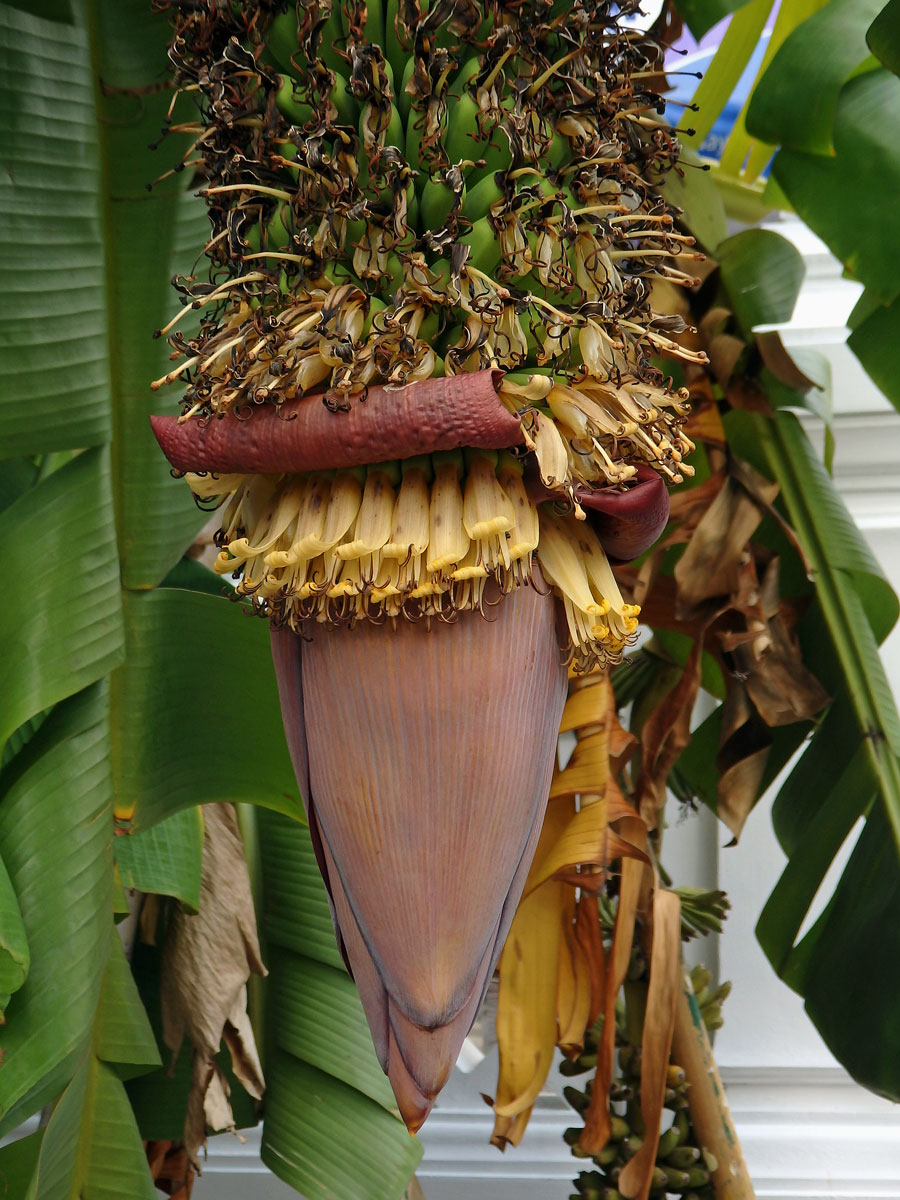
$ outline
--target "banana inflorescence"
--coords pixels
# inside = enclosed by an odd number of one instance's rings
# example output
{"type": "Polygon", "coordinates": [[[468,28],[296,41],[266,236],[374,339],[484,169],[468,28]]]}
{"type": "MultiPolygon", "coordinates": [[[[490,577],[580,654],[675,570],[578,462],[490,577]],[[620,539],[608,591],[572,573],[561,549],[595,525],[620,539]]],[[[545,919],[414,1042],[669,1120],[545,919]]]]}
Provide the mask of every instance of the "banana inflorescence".
{"type": "Polygon", "coordinates": [[[562,512],[525,500],[516,467],[468,457],[456,470],[446,463],[373,465],[363,474],[238,480],[223,526],[221,567],[243,574],[241,589],[273,618],[335,620],[442,614],[481,605],[487,578],[507,589],[530,579],[534,554],[565,607],[574,659],[584,666],[615,661],[633,633],[636,610],[623,603],[577,498],[578,488],[622,490],[643,463],[678,483],[693,446],[683,431],[687,396],[660,367],[660,357],[699,358],[677,340],[685,322],[653,309],[654,283],[694,284],[692,239],[680,232],[657,184],[677,163],[678,143],[658,116],[661,55],[653,40],[621,23],[638,1],[386,0],[286,4],[270,0],[214,4],[166,0],[177,21],[171,52],[179,88],[199,95],[201,120],[174,127],[194,133],[212,223],[210,280],[176,279],[186,308],[164,329],[180,362],[159,382],[184,382],[183,420],[241,414],[319,392],[335,411],[364,402],[367,389],[487,369],[505,373],[498,394],[521,423],[523,452],[534,456],[540,481],[562,512]],[[200,311],[200,330],[188,340],[176,329],[182,314],[200,311]],[[424,521],[427,513],[447,509],[443,526],[424,521]]]}

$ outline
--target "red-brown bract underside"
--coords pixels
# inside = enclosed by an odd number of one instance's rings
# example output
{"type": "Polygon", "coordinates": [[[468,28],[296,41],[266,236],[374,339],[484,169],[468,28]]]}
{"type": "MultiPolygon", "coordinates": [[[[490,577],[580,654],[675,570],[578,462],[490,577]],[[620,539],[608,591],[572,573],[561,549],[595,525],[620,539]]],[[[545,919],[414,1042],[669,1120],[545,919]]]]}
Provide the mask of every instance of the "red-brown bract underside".
{"type": "MultiPolygon", "coordinates": [[[[151,416],[153,432],[172,467],[181,472],[273,474],[344,468],[464,447],[504,449],[523,444],[520,420],[506,409],[496,394],[502,372],[487,370],[448,378],[417,382],[398,388],[371,386],[363,396],[344,402],[320,393],[275,406],[262,404],[218,417],[194,418],[184,422],[169,416],[151,416]]],[[[575,487],[575,495],[610,558],[629,561],[651,546],[664,528],[669,513],[668,493],[661,477],[651,467],[640,465],[634,483],[625,489],[575,487]]],[[[545,489],[534,472],[530,484],[534,500],[558,501],[561,497],[545,489]]]]}

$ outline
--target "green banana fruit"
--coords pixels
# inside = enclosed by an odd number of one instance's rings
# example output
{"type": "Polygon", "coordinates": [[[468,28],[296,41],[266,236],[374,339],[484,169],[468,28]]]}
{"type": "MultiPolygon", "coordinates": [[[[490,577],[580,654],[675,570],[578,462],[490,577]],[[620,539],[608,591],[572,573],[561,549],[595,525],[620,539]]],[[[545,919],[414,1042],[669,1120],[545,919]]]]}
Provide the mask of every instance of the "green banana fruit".
{"type": "Polygon", "coordinates": [[[687,1170],[700,1161],[701,1153],[697,1147],[693,1146],[680,1145],[676,1147],[666,1156],[667,1164],[677,1169],[687,1170]]]}
{"type": "Polygon", "coordinates": [[[451,212],[458,211],[464,201],[466,186],[464,181],[460,181],[460,188],[455,188],[446,180],[444,171],[426,181],[419,196],[419,210],[424,229],[440,230],[444,227],[451,212]]]}
{"type": "MultiPolygon", "coordinates": [[[[295,98],[293,77],[289,75],[280,76],[281,82],[276,97],[276,103],[280,111],[293,125],[304,126],[316,115],[315,107],[304,101],[299,101],[295,98]]],[[[355,99],[348,89],[346,81],[341,75],[335,73],[335,79],[329,97],[338,112],[338,119],[341,123],[355,126],[359,118],[359,110],[355,99]]]]}

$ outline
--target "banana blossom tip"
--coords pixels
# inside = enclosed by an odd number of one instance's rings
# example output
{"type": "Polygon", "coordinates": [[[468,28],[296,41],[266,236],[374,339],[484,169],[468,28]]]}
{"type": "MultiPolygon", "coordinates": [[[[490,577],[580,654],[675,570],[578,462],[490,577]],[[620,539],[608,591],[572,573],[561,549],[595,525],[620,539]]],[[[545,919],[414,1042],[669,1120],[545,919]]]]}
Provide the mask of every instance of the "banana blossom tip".
{"type": "Polygon", "coordinates": [[[381,1065],[389,1076],[401,1114],[411,1131],[420,1127],[447,1078],[478,1011],[521,894],[543,820],[566,689],[566,673],[560,657],[552,596],[524,586],[498,602],[493,621],[465,612],[453,625],[401,625],[393,631],[371,626],[309,630],[308,641],[285,629],[272,632],[272,646],[289,747],[305,802],[313,844],[329,894],[338,942],[359,990],[381,1065]]]}

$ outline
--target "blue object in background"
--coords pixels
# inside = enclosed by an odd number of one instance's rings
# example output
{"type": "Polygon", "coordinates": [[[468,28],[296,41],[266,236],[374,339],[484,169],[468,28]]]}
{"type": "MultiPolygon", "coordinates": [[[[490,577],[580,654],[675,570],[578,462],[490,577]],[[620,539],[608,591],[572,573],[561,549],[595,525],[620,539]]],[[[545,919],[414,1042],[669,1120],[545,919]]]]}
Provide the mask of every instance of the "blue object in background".
{"type": "MultiPolygon", "coordinates": [[[[762,36],[733,92],[710,132],[698,147],[693,139],[685,138],[684,143],[709,158],[719,158],[757,76],[769,41],[769,32],[765,31],[762,36]]],[[[683,105],[691,102],[700,81],[694,77],[672,73],[678,71],[685,71],[705,73],[718,49],[718,45],[707,45],[685,56],[669,56],[666,65],[671,88],[664,97],[665,101],[678,100],[680,104],[666,103],[665,118],[674,126],[680,121],[684,112],[683,105]]],[[[769,172],[768,164],[760,178],[765,178],[769,172]]]]}

